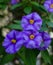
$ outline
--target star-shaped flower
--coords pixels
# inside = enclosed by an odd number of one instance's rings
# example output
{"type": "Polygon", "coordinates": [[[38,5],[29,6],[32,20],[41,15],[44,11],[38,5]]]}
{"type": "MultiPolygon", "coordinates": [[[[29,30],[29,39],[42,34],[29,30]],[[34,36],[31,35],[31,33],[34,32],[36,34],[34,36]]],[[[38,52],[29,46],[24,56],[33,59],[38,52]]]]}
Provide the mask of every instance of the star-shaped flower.
{"type": "Polygon", "coordinates": [[[36,31],[40,30],[42,24],[42,20],[38,13],[34,12],[32,13],[22,17],[21,24],[24,30],[31,30],[36,31]]]}
{"type": "Polygon", "coordinates": [[[47,0],[44,2],[44,6],[47,11],[52,13],[53,11],[53,0],[47,0]]]}
{"type": "Polygon", "coordinates": [[[23,41],[22,32],[17,31],[13,30],[7,34],[2,45],[3,46],[4,46],[6,52],[10,54],[16,53],[18,50],[19,52],[19,50],[22,46],[23,45],[23,41]]]}
{"type": "Polygon", "coordinates": [[[28,31],[23,31],[23,33],[24,45],[26,48],[35,49],[35,48],[39,48],[39,47],[41,43],[42,38],[41,37],[39,33],[40,32],[28,31]]]}

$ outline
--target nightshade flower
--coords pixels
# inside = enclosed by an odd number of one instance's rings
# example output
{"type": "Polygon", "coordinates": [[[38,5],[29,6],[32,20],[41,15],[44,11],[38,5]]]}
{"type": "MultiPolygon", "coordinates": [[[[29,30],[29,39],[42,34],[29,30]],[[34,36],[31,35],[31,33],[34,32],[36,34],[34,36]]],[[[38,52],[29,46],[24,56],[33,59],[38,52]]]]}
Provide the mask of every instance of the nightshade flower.
{"type": "Polygon", "coordinates": [[[52,13],[53,11],[53,0],[46,0],[44,4],[44,6],[47,11],[52,13]]]}
{"type": "Polygon", "coordinates": [[[23,33],[24,45],[26,48],[34,49],[39,47],[41,43],[42,38],[41,37],[39,33],[40,32],[28,31],[23,31],[23,33]]]}
{"type": "Polygon", "coordinates": [[[18,3],[20,1],[18,0],[11,0],[11,4],[13,5],[18,3]]]}
{"type": "Polygon", "coordinates": [[[48,48],[51,42],[51,40],[50,35],[46,32],[40,32],[40,33],[42,37],[42,42],[40,46],[39,47],[40,50],[44,50],[48,48]]]}
{"type": "Polygon", "coordinates": [[[1,45],[4,46],[6,52],[12,54],[18,52],[16,51],[20,51],[19,50],[22,46],[23,43],[22,32],[17,31],[13,30],[7,34],[5,39],[4,40],[3,44],[1,45]]]}
{"type": "Polygon", "coordinates": [[[34,30],[35,31],[40,30],[42,24],[42,20],[40,16],[39,17],[38,13],[34,12],[30,14],[22,17],[21,24],[24,30],[34,30]]]}

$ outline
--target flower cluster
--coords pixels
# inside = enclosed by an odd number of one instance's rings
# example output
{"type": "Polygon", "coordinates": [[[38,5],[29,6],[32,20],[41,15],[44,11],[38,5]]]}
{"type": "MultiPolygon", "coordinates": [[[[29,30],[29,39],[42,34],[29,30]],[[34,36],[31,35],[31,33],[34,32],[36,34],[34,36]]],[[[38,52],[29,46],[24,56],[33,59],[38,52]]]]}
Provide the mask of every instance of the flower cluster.
{"type": "Polygon", "coordinates": [[[42,20],[38,13],[34,12],[26,16],[23,16],[22,18],[21,25],[23,28],[24,29],[23,34],[24,42],[24,46],[27,48],[32,48],[30,49],[36,48],[40,50],[44,50],[47,49],[50,44],[51,40],[50,36],[47,32],[41,31],[43,32],[39,32],[40,29],[42,25],[42,20]]]}
{"type": "Polygon", "coordinates": [[[50,35],[46,32],[39,32],[40,29],[42,24],[42,20],[38,13],[34,12],[32,13],[22,17],[21,24],[21,25],[23,29],[23,31],[19,32],[20,31],[13,30],[7,34],[5,39],[4,40],[3,45],[7,53],[8,53],[12,54],[18,52],[16,51],[20,51],[18,50],[23,46],[27,47],[25,48],[35,49],[36,49],[36,48],[40,50],[44,50],[47,49],[51,42],[51,40],[50,35]]]}

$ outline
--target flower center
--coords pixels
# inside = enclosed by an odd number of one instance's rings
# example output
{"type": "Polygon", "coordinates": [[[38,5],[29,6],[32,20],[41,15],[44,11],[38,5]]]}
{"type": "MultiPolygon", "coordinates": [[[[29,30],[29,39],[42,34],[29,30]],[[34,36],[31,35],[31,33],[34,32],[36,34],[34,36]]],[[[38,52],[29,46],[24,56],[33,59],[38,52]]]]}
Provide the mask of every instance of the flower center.
{"type": "Polygon", "coordinates": [[[12,43],[16,43],[16,40],[14,39],[11,40],[12,43]]]}
{"type": "Polygon", "coordinates": [[[35,36],[32,34],[31,36],[30,34],[30,39],[34,39],[35,36]]]}
{"type": "Polygon", "coordinates": [[[51,3],[50,8],[53,8],[53,4],[52,5],[51,3]]]}
{"type": "Polygon", "coordinates": [[[31,19],[30,22],[30,24],[33,24],[34,22],[35,21],[31,19]]]}

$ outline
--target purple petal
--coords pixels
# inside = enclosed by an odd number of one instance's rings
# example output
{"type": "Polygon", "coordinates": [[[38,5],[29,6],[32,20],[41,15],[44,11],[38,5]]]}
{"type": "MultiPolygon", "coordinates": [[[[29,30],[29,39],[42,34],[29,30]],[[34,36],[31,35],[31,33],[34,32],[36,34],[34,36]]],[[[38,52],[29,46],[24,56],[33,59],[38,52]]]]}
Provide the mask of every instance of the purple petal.
{"type": "Polygon", "coordinates": [[[15,45],[16,48],[21,47],[23,43],[23,40],[18,40],[16,44],[15,45]]]}
{"type": "Polygon", "coordinates": [[[28,19],[26,17],[26,16],[22,18],[22,23],[24,24],[28,24],[28,19]]]}
{"type": "Polygon", "coordinates": [[[7,37],[11,39],[15,38],[14,37],[14,35],[16,31],[14,30],[13,30],[7,34],[7,37]]]}
{"type": "Polygon", "coordinates": [[[31,19],[33,14],[31,13],[32,14],[29,14],[25,17],[30,20],[31,19]]]}
{"type": "Polygon", "coordinates": [[[44,41],[45,45],[45,46],[49,46],[51,42],[51,39],[47,41],[44,41]]]}
{"type": "Polygon", "coordinates": [[[50,35],[46,32],[41,32],[42,39],[44,44],[44,46],[40,46],[39,48],[40,50],[44,50],[48,48],[51,42],[51,40],[50,35]]]}
{"type": "Polygon", "coordinates": [[[16,4],[17,2],[17,0],[11,0],[11,4],[16,4]]]}
{"type": "Polygon", "coordinates": [[[51,0],[47,0],[43,3],[50,5],[51,4],[51,0]]]}
{"type": "Polygon", "coordinates": [[[11,44],[11,42],[6,36],[6,38],[3,43],[2,46],[9,46],[7,45],[11,44]]]}
{"type": "Polygon", "coordinates": [[[43,22],[39,22],[39,24],[37,21],[35,24],[34,22],[34,27],[36,30],[40,30],[42,23],[43,22]]]}
{"type": "Polygon", "coordinates": [[[48,10],[50,6],[51,5],[45,4],[44,5],[45,9],[48,10]]]}
{"type": "Polygon", "coordinates": [[[22,39],[23,38],[22,34],[24,34],[22,32],[18,32],[14,35],[16,36],[16,40],[20,39],[21,38],[22,39]]]}
{"type": "Polygon", "coordinates": [[[53,13],[53,8],[50,8],[48,11],[53,13]]]}
{"type": "Polygon", "coordinates": [[[33,18],[35,21],[39,19],[41,20],[40,15],[39,17],[38,13],[32,13],[34,14],[34,18],[33,18]]]}
{"type": "Polygon", "coordinates": [[[23,36],[26,41],[28,41],[29,37],[28,36],[24,34],[23,36]]]}
{"type": "Polygon", "coordinates": [[[14,45],[13,44],[9,46],[6,50],[6,52],[11,54],[15,53],[14,49],[14,45]]]}
{"type": "Polygon", "coordinates": [[[26,30],[34,30],[34,26],[32,25],[28,25],[26,28],[26,30]]]}
{"type": "Polygon", "coordinates": [[[29,41],[26,45],[27,48],[35,48],[35,42],[33,41],[29,41]]]}

